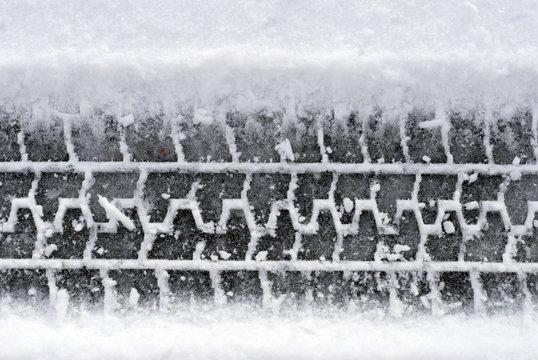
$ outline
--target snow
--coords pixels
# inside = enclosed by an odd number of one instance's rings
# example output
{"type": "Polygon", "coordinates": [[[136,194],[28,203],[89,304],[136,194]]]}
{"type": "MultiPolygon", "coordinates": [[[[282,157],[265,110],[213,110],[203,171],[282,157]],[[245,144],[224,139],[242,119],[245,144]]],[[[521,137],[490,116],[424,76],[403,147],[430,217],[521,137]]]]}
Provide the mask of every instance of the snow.
{"type": "MultiPolygon", "coordinates": [[[[425,253],[420,249],[415,262],[404,262],[403,252],[411,250],[407,245],[395,244],[393,250],[379,242],[375,262],[338,262],[344,235],[358,232],[356,216],[350,225],[340,222],[335,202],[336,174],[326,198],[314,199],[311,221],[305,223],[294,204],[298,172],[371,173],[416,174],[412,199],[399,201],[398,209],[419,212],[418,192],[423,168],[442,174],[475,172],[466,178],[471,184],[480,174],[509,174],[513,181],[522,178],[518,157],[510,166],[493,164],[492,146],[487,146],[489,164],[453,164],[448,149],[448,111],[484,110],[488,125],[497,115],[508,116],[521,107],[532,108],[536,122],[538,91],[538,7],[531,1],[464,2],[435,0],[430,2],[367,1],[281,2],[231,1],[195,3],[163,2],[148,4],[135,0],[110,3],[52,1],[0,2],[0,109],[15,114],[22,112],[24,121],[49,121],[52,116],[61,117],[67,135],[74,120],[91,118],[98,111],[118,118],[123,163],[79,163],[69,134],[65,137],[69,163],[29,163],[22,130],[18,137],[22,163],[0,163],[0,171],[76,170],[86,175],[79,198],[59,198],[59,215],[71,208],[86,209],[86,193],[94,172],[140,171],[134,199],[98,199],[109,220],[107,231],[116,230],[118,223],[132,231],[136,224],[121,211],[139,205],[148,171],[246,171],[241,199],[223,199],[219,223],[204,223],[195,193],[199,184],[194,184],[186,198],[177,199],[166,193],[160,194],[170,205],[163,223],[149,223],[149,217],[140,216],[145,235],[138,258],[121,261],[90,259],[96,238],[89,237],[83,259],[57,260],[39,258],[53,253],[55,245],[47,245],[47,237],[62,230],[62,223],[47,224],[35,199],[36,180],[26,197],[11,200],[13,211],[0,230],[13,233],[18,209],[30,209],[38,232],[33,259],[0,259],[0,268],[46,268],[52,314],[33,318],[27,313],[24,317],[0,310],[0,339],[10,346],[0,346],[0,358],[358,358],[497,358],[502,357],[537,358],[537,321],[532,315],[456,316],[434,317],[446,309],[436,309],[437,291],[430,283],[432,317],[393,319],[402,316],[404,305],[399,298],[397,278],[391,277],[389,318],[334,312],[328,315],[306,312],[287,317],[270,315],[280,302],[272,294],[267,272],[284,268],[293,272],[386,270],[423,271],[425,253]],[[293,125],[304,110],[333,109],[337,120],[355,111],[369,113],[378,107],[405,132],[405,123],[399,119],[415,107],[425,107],[435,112],[435,118],[418,124],[423,129],[441,128],[448,164],[382,164],[331,164],[323,126],[317,127],[317,141],[323,164],[296,163],[290,139],[280,138],[276,148],[280,163],[243,163],[234,130],[223,121],[225,111],[251,112],[265,109],[284,112],[282,128],[293,125]],[[175,314],[145,314],[136,288],[129,293],[131,315],[117,316],[116,284],[106,269],[155,269],[159,291],[159,312],[169,311],[168,269],[209,270],[215,302],[222,310],[175,314]],[[147,260],[156,236],[169,230],[178,210],[191,210],[197,228],[206,233],[225,233],[231,211],[242,210],[251,236],[245,261],[201,260],[205,242],[197,242],[192,261],[147,260]],[[165,114],[171,122],[178,163],[132,163],[124,130],[155,114],[165,114]],[[100,269],[104,293],[104,312],[70,318],[71,303],[67,291],[56,286],[55,271],[58,267],[100,269]],[[210,126],[223,126],[232,163],[186,163],[181,144],[183,115],[202,131],[210,126]],[[286,200],[274,201],[265,230],[257,224],[247,195],[253,172],[292,173],[286,200]],[[225,307],[235,294],[222,286],[221,272],[232,268],[258,271],[263,293],[264,312],[247,313],[225,307]],[[337,237],[332,260],[296,262],[302,235],[315,234],[322,210],[333,214],[337,237]],[[254,253],[260,236],[274,233],[280,210],[287,210],[296,233],[288,265],[266,260],[268,252],[254,253]]],[[[502,263],[434,263],[428,268],[431,274],[443,271],[470,271],[475,311],[486,312],[485,295],[479,276],[480,270],[536,272],[536,263],[512,264],[513,246],[507,244],[502,263]]],[[[422,250],[428,236],[455,232],[454,223],[443,218],[450,211],[461,213],[460,198],[438,201],[439,218],[432,224],[419,223],[422,250]]],[[[370,199],[343,199],[345,212],[372,211],[377,228],[389,235],[394,232],[375,202],[381,184],[373,183],[370,199]]],[[[466,203],[465,209],[481,208],[478,222],[460,227],[464,236],[478,234],[489,212],[507,213],[503,199],[495,201],[466,203]]],[[[519,237],[537,224],[529,218],[524,225],[511,226],[503,216],[503,224],[519,237]]],[[[406,136],[401,137],[404,157],[410,162],[406,136]]],[[[535,173],[538,165],[525,165],[524,171],[535,173]]],[[[220,250],[220,258],[227,259],[232,254],[220,250]]],[[[461,194],[462,181],[458,181],[456,194],[461,194]]],[[[484,140],[490,145],[489,125],[484,140]]],[[[529,203],[530,212],[538,207],[538,203],[529,203]]],[[[84,224],[73,224],[76,231],[84,224]]]]}
{"type": "Polygon", "coordinates": [[[343,203],[345,212],[351,212],[353,209],[353,201],[347,197],[343,199],[343,203]]]}
{"type": "Polygon", "coordinates": [[[136,227],[133,221],[122,213],[120,210],[111,203],[104,197],[98,195],[98,201],[101,206],[105,209],[107,218],[113,221],[120,222],[125,226],[128,230],[133,231],[136,227]]]}
{"type": "Polygon", "coordinates": [[[468,179],[468,183],[470,184],[474,182],[478,179],[478,173],[474,173],[470,175],[469,175],[468,179]]]}
{"type": "Polygon", "coordinates": [[[181,315],[125,316],[87,315],[75,320],[53,321],[41,318],[24,318],[14,315],[3,316],[0,320],[0,337],[3,343],[11,346],[0,346],[0,357],[4,359],[34,358],[47,359],[144,359],[148,358],[171,359],[351,359],[387,359],[391,358],[412,359],[496,359],[503,358],[534,359],[538,354],[536,338],[538,323],[535,318],[525,318],[518,316],[498,316],[489,318],[457,316],[451,316],[440,319],[418,318],[395,321],[388,318],[383,319],[363,317],[351,314],[339,313],[329,316],[314,314],[299,313],[291,317],[277,317],[269,315],[250,316],[245,312],[239,313],[222,311],[203,315],[187,312],[181,315]]]}
{"type": "Polygon", "coordinates": [[[454,224],[450,221],[444,221],[443,223],[443,227],[445,231],[447,234],[451,234],[455,233],[455,228],[454,224]]]}
{"type": "Polygon", "coordinates": [[[137,305],[139,300],[140,296],[139,292],[134,288],[131,288],[129,296],[129,304],[134,307],[135,306],[137,305]]]}
{"type": "Polygon", "coordinates": [[[281,160],[281,162],[286,162],[287,160],[294,161],[295,157],[289,139],[286,139],[281,142],[275,146],[275,150],[277,151],[280,156],[281,160]]]}
{"type": "Polygon", "coordinates": [[[30,109],[35,120],[45,120],[53,109],[85,115],[101,109],[129,122],[140,113],[165,113],[175,116],[179,108],[193,108],[196,122],[207,125],[220,110],[256,111],[261,108],[296,110],[326,107],[350,111],[376,106],[395,116],[414,107],[422,107],[467,110],[477,108],[505,113],[521,107],[533,107],[538,97],[538,25],[538,8],[533,1],[431,1],[427,3],[412,1],[325,1],[313,3],[302,0],[293,3],[277,1],[233,1],[190,3],[167,1],[151,4],[139,1],[119,1],[109,4],[93,1],[0,2],[0,103],[8,110],[30,109]]]}

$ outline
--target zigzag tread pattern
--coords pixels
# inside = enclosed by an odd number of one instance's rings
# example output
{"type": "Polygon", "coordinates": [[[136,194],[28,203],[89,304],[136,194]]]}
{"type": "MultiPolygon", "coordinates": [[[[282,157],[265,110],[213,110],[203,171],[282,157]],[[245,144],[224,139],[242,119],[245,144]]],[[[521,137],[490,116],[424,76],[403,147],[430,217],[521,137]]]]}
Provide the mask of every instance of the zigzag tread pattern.
{"type": "MultiPolygon", "coordinates": [[[[523,289],[527,287],[527,274],[538,272],[538,265],[532,254],[538,199],[528,184],[536,186],[538,170],[536,163],[538,112],[529,113],[527,132],[520,129],[522,123],[501,123],[494,128],[490,113],[484,116],[483,135],[484,163],[457,163],[462,154],[453,153],[451,145],[459,129],[453,129],[448,115],[440,108],[431,119],[412,115],[398,122],[397,132],[399,139],[395,147],[401,151],[401,161],[388,163],[373,154],[381,150],[370,138],[372,117],[348,117],[358,131],[353,139],[354,154],[342,154],[322,121],[313,121],[314,150],[320,155],[316,162],[295,162],[294,142],[286,138],[273,147],[280,157],[280,162],[241,162],[242,131],[226,124],[222,136],[229,159],[223,162],[188,162],[186,125],[179,120],[171,122],[169,143],[176,155],[161,161],[134,161],[129,143],[132,115],[117,118],[119,156],[116,162],[80,160],[73,129],[79,119],[76,114],[53,113],[54,120],[60,122],[65,158],[34,161],[28,151],[32,138],[21,128],[16,138],[20,154],[19,160],[0,162],[0,172],[31,177],[27,196],[9,196],[7,217],[0,224],[0,234],[16,234],[19,230],[22,210],[29,211],[36,234],[30,257],[0,258],[1,269],[47,269],[51,294],[55,293],[55,272],[64,269],[92,268],[100,271],[105,293],[113,291],[114,281],[109,278],[108,272],[123,269],[154,269],[165,304],[168,270],[196,270],[209,272],[216,303],[226,302],[220,286],[222,271],[257,271],[264,290],[264,305],[272,302],[268,273],[275,271],[370,271],[394,274],[401,272],[425,272],[429,274],[431,293],[435,295],[439,272],[468,272],[473,290],[475,311],[483,311],[481,273],[516,273],[523,289]],[[178,242],[176,220],[186,213],[192,217],[194,230],[199,234],[190,254],[183,258],[155,258],[151,256],[157,241],[171,235],[178,242]],[[171,189],[163,189],[161,203],[166,203],[166,210],[160,209],[162,221],[155,221],[146,195],[149,177],[175,173],[192,175],[192,182],[183,181],[183,196],[170,196],[171,189]],[[52,175],[63,177],[74,173],[81,177],[80,186],[73,197],[46,196],[57,203],[52,219],[47,219],[43,204],[38,201],[42,178],[52,175]],[[209,217],[198,195],[206,185],[196,178],[196,173],[213,174],[237,174],[235,196],[226,197],[222,192],[211,204],[217,203],[220,213],[213,211],[209,217]],[[75,232],[88,231],[81,257],[66,259],[54,256],[63,244],[51,244],[48,240],[65,233],[67,213],[76,210],[82,215],[71,224],[75,232]],[[135,233],[127,239],[137,239],[136,255],[128,258],[96,258],[95,254],[106,250],[97,247],[101,234],[135,233]],[[92,190],[101,173],[119,174],[132,177],[132,196],[104,196],[92,190]],[[253,191],[257,175],[273,177],[286,175],[281,193],[265,200],[263,210],[252,205],[251,198],[259,195],[253,191]],[[529,146],[518,145],[525,154],[509,162],[497,152],[506,145],[494,137],[512,131],[527,134],[529,146]],[[426,155],[417,158],[418,147],[413,142],[432,130],[439,131],[441,163],[426,155]],[[406,176],[412,179],[408,195],[403,198],[381,199],[386,177],[406,176]],[[271,259],[269,250],[260,250],[264,242],[279,243],[280,223],[287,215],[293,239],[276,259],[271,259]],[[237,228],[233,220],[239,212],[245,239],[231,241],[233,245],[240,244],[244,248],[227,251],[213,245],[211,238],[219,235],[228,240],[237,228]],[[369,258],[342,256],[357,241],[375,242],[369,258]],[[301,194],[302,178],[311,175],[315,177],[305,187],[320,185],[319,176],[330,178],[323,191],[301,194]],[[457,241],[452,258],[440,261],[430,244],[435,243],[444,253],[443,241],[457,241]],[[496,187],[480,199],[472,190],[473,184],[481,184],[482,179],[492,179],[496,187]],[[439,190],[435,178],[451,178],[454,185],[439,190]],[[362,237],[368,216],[373,221],[370,238],[362,237]],[[526,213],[510,199],[519,193],[525,203],[526,213]],[[335,162],[333,154],[352,159],[349,163],[335,162]],[[491,216],[497,216],[495,236],[491,236],[491,216]],[[411,235],[403,233],[411,219],[415,227],[411,235]],[[105,215],[107,221],[98,221],[97,208],[105,215]],[[353,185],[339,188],[343,177],[353,185]],[[324,243],[325,251],[309,249],[324,243]],[[329,237],[324,230],[328,225],[332,229],[329,237]],[[323,237],[316,244],[311,238],[316,236],[323,237]],[[498,242],[491,251],[492,239],[498,242]],[[527,252],[526,257],[521,254],[523,247],[527,252]]],[[[389,287],[391,302],[398,302],[397,278],[391,278],[393,285],[389,287]]],[[[164,144],[156,152],[167,152],[164,144]]]]}

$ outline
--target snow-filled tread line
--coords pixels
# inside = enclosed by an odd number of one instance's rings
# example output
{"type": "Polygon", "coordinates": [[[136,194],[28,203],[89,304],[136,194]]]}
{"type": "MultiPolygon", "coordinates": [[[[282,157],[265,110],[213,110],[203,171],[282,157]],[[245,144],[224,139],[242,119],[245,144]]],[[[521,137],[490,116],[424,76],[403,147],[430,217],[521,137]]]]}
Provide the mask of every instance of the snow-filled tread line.
{"type": "MultiPolygon", "coordinates": [[[[527,200],[527,212],[522,224],[511,219],[504,195],[511,183],[520,181],[521,177],[538,175],[536,160],[522,164],[516,159],[510,164],[495,164],[491,137],[491,114],[485,115],[483,140],[487,163],[455,163],[449,144],[451,126],[444,111],[440,108],[433,119],[419,123],[421,129],[440,129],[445,163],[431,163],[426,155],[423,163],[413,163],[410,152],[410,134],[406,133],[406,119],[398,119],[399,141],[404,162],[391,163],[373,162],[363,135],[357,141],[364,163],[331,163],[331,148],[324,143],[324,129],[318,126],[316,136],[321,162],[294,163],[293,156],[281,154],[281,163],[242,162],[234,129],[226,124],[224,137],[232,161],[218,162],[188,162],[181,142],[186,136],[176,123],[172,128],[172,141],[178,162],[134,161],[127,142],[126,128],[133,122],[127,115],[117,125],[121,158],[120,162],[80,161],[72,139],[73,115],[55,113],[63,121],[63,139],[68,156],[67,161],[46,162],[30,160],[22,132],[17,137],[21,162],[0,162],[0,173],[34,174],[28,195],[10,198],[9,216],[0,225],[0,233],[16,234],[20,210],[29,209],[37,234],[31,258],[0,258],[0,269],[47,269],[52,294],[58,293],[53,272],[64,269],[100,269],[105,293],[105,307],[114,307],[111,293],[116,283],[109,277],[109,271],[124,269],[154,269],[160,291],[160,308],[168,308],[168,270],[196,270],[209,272],[216,303],[226,302],[220,284],[222,271],[257,270],[263,289],[264,305],[270,303],[271,292],[266,273],[277,271],[372,271],[393,274],[400,272],[428,272],[434,298],[438,274],[442,272],[468,272],[473,290],[475,311],[483,311],[480,273],[517,273],[526,289],[526,273],[538,273],[538,263],[515,260],[518,244],[538,227],[534,217],[538,209],[538,200],[527,200]],[[168,204],[163,221],[152,221],[145,197],[147,176],[162,173],[235,173],[245,175],[239,197],[221,199],[221,212],[216,221],[207,220],[196,192],[203,187],[195,180],[184,197],[164,197],[168,204]],[[197,231],[201,234],[227,235],[232,211],[242,213],[250,239],[243,258],[227,260],[230,254],[218,255],[214,258],[202,254],[208,243],[204,239],[197,243],[190,259],[150,259],[149,255],[160,236],[174,233],[175,220],[179,212],[191,213],[197,231]],[[393,218],[381,210],[378,199],[381,187],[377,179],[369,181],[369,196],[346,199],[342,207],[335,198],[342,175],[371,175],[414,175],[413,189],[408,198],[396,199],[393,218]],[[351,238],[361,234],[362,218],[368,214],[372,216],[377,234],[399,238],[401,221],[410,213],[418,226],[416,255],[406,258],[401,256],[407,249],[397,244],[391,249],[378,239],[373,260],[350,260],[340,258],[351,238]],[[35,198],[43,174],[81,174],[83,180],[77,197],[58,197],[58,208],[52,221],[45,220],[42,205],[35,198]],[[95,175],[105,173],[133,173],[138,177],[133,197],[108,198],[98,195],[99,203],[108,218],[106,222],[96,221],[90,207],[90,190],[95,182],[95,175]],[[287,174],[290,179],[285,197],[271,200],[267,217],[264,221],[256,217],[249,199],[253,173],[266,174],[287,174]],[[77,231],[85,227],[90,230],[81,259],[58,259],[49,257],[59,246],[48,244],[48,240],[56,234],[63,234],[66,213],[78,209],[83,220],[77,231]],[[99,234],[116,234],[119,230],[133,232],[140,226],[143,234],[135,259],[95,259],[93,255],[99,234]],[[484,259],[480,261],[466,258],[468,242],[486,237],[483,233],[491,214],[499,215],[504,230],[505,246],[499,260],[484,259]],[[433,175],[457,176],[453,193],[442,199],[435,199],[434,218],[426,221],[422,211],[426,205],[419,197],[424,177],[433,175]],[[295,201],[300,176],[308,174],[331,173],[332,180],[326,197],[312,198],[311,214],[303,213],[295,201]],[[266,260],[258,248],[263,237],[270,237],[278,242],[277,230],[282,211],[288,215],[295,237],[294,245],[282,252],[290,257],[285,260],[266,260]],[[319,219],[328,213],[335,233],[334,246],[329,257],[298,259],[298,254],[309,246],[302,238],[317,234],[325,224],[319,219]],[[463,186],[475,182],[479,176],[496,176],[502,179],[493,199],[465,203],[462,199],[463,186]],[[455,233],[459,228],[461,241],[457,258],[452,261],[436,261],[428,251],[428,242],[433,238],[455,233]],[[478,215],[471,220],[466,210],[474,210],[478,215]]],[[[536,111],[533,115],[531,143],[536,156],[536,115],[536,111]]],[[[391,303],[398,301],[398,287],[394,278],[390,293],[391,303]]]]}

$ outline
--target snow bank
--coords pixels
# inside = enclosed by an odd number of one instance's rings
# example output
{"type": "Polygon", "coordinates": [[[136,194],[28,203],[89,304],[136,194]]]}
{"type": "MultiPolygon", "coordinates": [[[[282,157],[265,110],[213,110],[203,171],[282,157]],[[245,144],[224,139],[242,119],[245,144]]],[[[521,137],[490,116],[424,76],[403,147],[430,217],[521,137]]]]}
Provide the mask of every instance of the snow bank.
{"type": "Polygon", "coordinates": [[[343,112],[376,106],[387,112],[404,112],[414,107],[437,107],[441,105],[447,109],[484,109],[503,112],[522,107],[534,107],[538,98],[538,8],[533,1],[452,1],[410,2],[330,1],[310,2],[302,1],[292,2],[268,1],[181,3],[170,1],[149,4],[137,1],[96,2],[38,1],[0,3],[0,104],[7,111],[31,109],[34,118],[46,117],[50,108],[82,115],[100,109],[121,116],[131,113],[171,113],[187,108],[236,110],[241,111],[331,108],[343,112]]]}
{"type": "Polygon", "coordinates": [[[385,359],[393,358],[410,359],[498,359],[503,358],[534,359],[538,354],[538,345],[535,340],[538,327],[536,319],[503,316],[487,318],[475,317],[447,317],[440,319],[412,319],[397,321],[386,319],[365,319],[355,315],[343,314],[327,317],[314,315],[298,314],[290,318],[224,313],[197,315],[185,313],[182,317],[164,316],[137,317],[133,316],[123,318],[94,315],[60,323],[56,323],[40,319],[21,318],[14,316],[3,317],[0,321],[0,357],[4,359],[34,358],[47,359],[145,359],[149,358],[172,359],[385,359]]]}

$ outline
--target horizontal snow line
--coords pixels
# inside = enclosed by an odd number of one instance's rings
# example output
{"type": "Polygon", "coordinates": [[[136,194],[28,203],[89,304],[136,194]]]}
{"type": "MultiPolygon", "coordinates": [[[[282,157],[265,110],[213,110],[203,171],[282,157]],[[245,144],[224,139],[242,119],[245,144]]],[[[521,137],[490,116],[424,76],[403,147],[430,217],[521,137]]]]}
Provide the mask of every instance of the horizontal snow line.
{"type": "Polygon", "coordinates": [[[425,271],[440,272],[469,272],[520,273],[538,273],[538,263],[508,263],[466,262],[457,261],[451,262],[402,262],[352,261],[327,262],[323,261],[219,261],[195,260],[171,260],[159,259],[155,260],[117,259],[93,259],[89,260],[79,259],[0,259],[0,269],[4,270],[13,269],[76,269],[125,270],[186,270],[197,271],[298,271],[302,272],[315,271],[368,271],[391,272],[425,271]]]}
{"type": "Polygon", "coordinates": [[[316,173],[324,172],[349,173],[411,174],[442,174],[477,173],[493,175],[514,173],[531,174],[538,174],[538,164],[513,165],[497,164],[429,164],[397,163],[384,164],[360,163],[242,163],[230,162],[212,163],[190,162],[0,162],[0,172],[40,172],[44,173],[59,172],[76,172],[83,173],[87,171],[96,172],[139,172],[143,171],[152,172],[182,172],[215,173],[235,172],[244,173],[316,173]]]}

